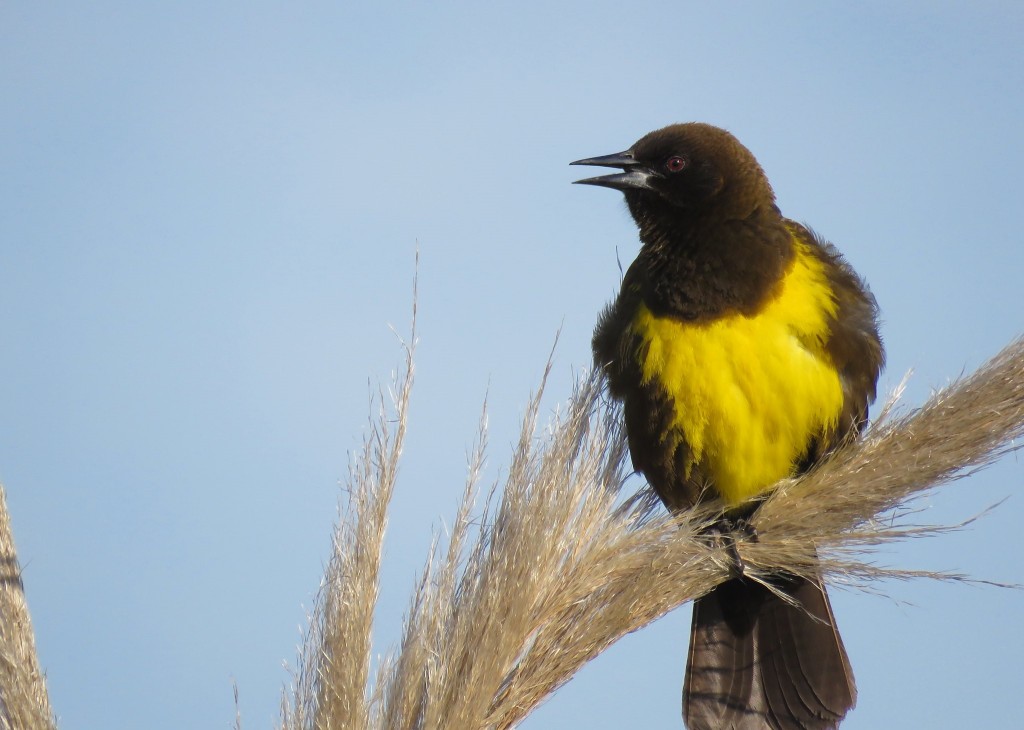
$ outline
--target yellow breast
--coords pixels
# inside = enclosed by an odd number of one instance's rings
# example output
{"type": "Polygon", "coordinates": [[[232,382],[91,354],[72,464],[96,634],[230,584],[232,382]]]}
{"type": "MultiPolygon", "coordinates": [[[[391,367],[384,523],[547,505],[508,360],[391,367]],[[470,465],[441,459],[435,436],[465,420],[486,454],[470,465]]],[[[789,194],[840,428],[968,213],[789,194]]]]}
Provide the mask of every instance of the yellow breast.
{"type": "Polygon", "coordinates": [[[796,255],[774,297],[755,316],[731,315],[708,323],[692,324],[655,316],[642,305],[632,325],[648,344],[641,352],[644,383],[657,381],[674,401],[674,424],[690,447],[693,460],[689,467],[699,463],[727,504],[739,503],[769,488],[780,479],[790,475],[813,437],[835,430],[843,399],[839,376],[823,348],[837,306],[821,263],[802,242],[796,241],[796,255]]]}

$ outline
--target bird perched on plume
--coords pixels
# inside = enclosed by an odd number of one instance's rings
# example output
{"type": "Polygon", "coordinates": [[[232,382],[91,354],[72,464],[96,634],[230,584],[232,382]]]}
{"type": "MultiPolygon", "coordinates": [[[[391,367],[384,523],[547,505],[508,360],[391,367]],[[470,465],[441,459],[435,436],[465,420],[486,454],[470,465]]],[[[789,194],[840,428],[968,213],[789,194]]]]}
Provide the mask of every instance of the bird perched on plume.
{"type": "MultiPolygon", "coordinates": [[[[671,511],[685,510],[715,499],[722,503],[728,523],[749,516],[778,480],[804,472],[863,427],[884,359],[874,296],[834,246],[779,212],[771,186],[754,156],[730,133],[703,123],[673,125],[647,134],[625,152],[573,162],[623,170],[577,182],[621,190],[639,230],[641,250],[622,281],[620,294],[601,315],[593,337],[594,362],[605,370],[611,395],[622,402],[632,461],[671,511]]],[[[683,700],[683,718],[692,730],[835,729],[857,698],[854,679],[822,580],[779,574],[772,585],[792,602],[740,574],[695,601],[683,700]]]]}

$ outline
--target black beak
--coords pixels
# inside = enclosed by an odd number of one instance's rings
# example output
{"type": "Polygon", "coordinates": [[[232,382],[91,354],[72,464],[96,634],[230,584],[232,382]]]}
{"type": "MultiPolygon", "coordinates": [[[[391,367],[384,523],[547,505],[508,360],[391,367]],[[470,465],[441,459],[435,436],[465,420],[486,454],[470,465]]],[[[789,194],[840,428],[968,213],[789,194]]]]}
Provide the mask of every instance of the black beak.
{"type": "Polygon", "coordinates": [[[579,180],[574,183],[607,187],[620,190],[639,189],[655,190],[650,181],[655,173],[634,158],[630,150],[619,153],[573,161],[570,165],[579,165],[623,168],[624,172],[579,180]]]}

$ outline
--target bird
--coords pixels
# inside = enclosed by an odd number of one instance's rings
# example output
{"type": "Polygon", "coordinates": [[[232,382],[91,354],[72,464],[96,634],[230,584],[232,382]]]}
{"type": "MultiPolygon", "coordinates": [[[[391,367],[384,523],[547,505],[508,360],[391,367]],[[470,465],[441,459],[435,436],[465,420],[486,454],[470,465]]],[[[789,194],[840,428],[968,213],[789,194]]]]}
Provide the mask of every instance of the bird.
{"type": "MultiPolygon", "coordinates": [[[[867,285],[835,247],[804,225],[782,216],[770,183],[755,156],[728,131],[704,122],[673,124],[646,134],[624,152],[578,160],[570,164],[614,168],[620,171],[576,181],[621,191],[639,233],[640,251],[622,278],[619,294],[600,314],[592,342],[595,366],[604,370],[609,395],[621,404],[631,460],[669,510],[676,513],[717,502],[728,530],[745,525],[778,481],[807,472],[863,430],[885,360],[877,303],[867,285]]],[[[692,730],[822,730],[836,728],[856,702],[856,684],[820,572],[809,578],[779,572],[770,579],[773,590],[744,575],[736,552],[737,573],[694,602],[683,697],[683,721],[692,730]]]]}

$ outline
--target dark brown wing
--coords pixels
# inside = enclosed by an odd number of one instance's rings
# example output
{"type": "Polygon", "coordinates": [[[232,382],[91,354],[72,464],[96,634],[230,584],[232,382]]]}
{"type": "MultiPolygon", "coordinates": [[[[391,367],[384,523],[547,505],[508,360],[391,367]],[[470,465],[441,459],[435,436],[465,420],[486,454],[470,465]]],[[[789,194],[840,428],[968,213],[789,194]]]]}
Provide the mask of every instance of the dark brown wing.
{"type": "Polygon", "coordinates": [[[631,458],[634,469],[642,473],[668,508],[673,511],[689,508],[698,502],[705,483],[697,465],[686,468],[692,461],[690,450],[681,433],[672,426],[674,406],[670,398],[655,382],[644,383],[641,369],[643,341],[630,327],[642,300],[642,281],[647,269],[638,259],[627,272],[619,296],[602,312],[595,330],[592,343],[596,367],[604,368],[612,397],[623,402],[623,410],[631,458]]]}

